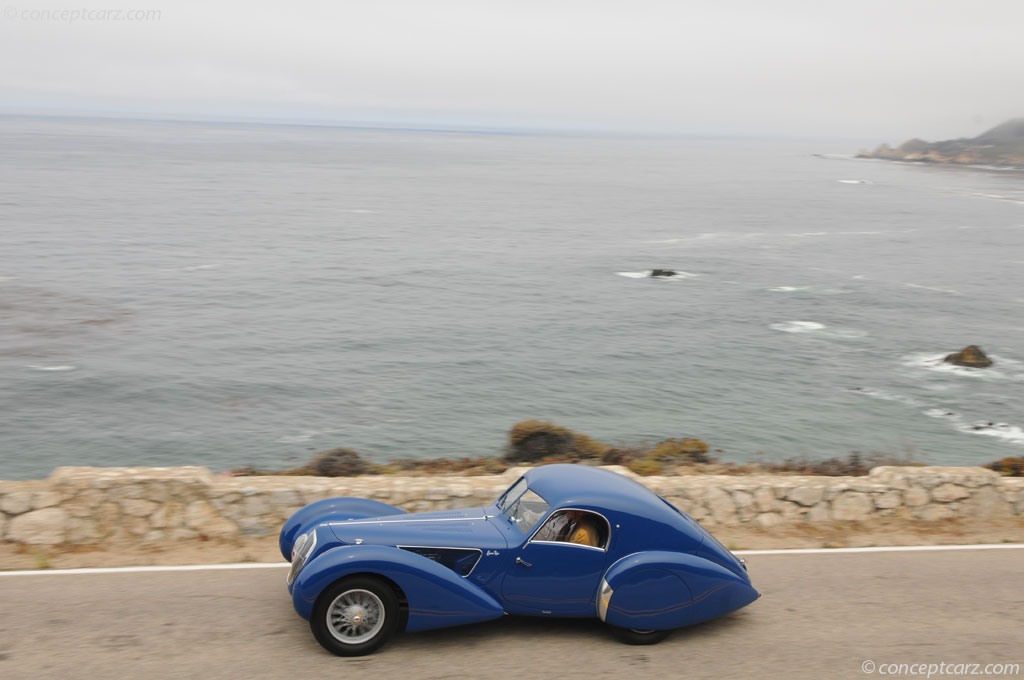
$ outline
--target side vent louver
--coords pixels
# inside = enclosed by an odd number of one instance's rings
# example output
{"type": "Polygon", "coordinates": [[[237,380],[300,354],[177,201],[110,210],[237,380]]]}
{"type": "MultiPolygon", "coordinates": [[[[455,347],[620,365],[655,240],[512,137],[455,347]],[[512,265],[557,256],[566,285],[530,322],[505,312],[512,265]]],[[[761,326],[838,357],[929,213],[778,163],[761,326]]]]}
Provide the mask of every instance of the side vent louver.
{"type": "Polygon", "coordinates": [[[482,556],[481,550],[469,548],[447,548],[412,546],[396,546],[402,549],[416,553],[441,564],[463,577],[468,576],[482,556]]]}

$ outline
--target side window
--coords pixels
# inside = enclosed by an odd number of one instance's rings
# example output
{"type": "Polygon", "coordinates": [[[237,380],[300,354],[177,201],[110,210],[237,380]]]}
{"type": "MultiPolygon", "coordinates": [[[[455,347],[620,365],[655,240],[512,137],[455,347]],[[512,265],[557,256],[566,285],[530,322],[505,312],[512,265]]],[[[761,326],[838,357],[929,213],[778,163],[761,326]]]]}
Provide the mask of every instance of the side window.
{"type": "Polygon", "coordinates": [[[569,509],[555,512],[534,535],[532,541],[559,542],[570,543],[603,549],[607,548],[609,536],[609,529],[607,520],[599,514],[587,511],[569,509]]]}

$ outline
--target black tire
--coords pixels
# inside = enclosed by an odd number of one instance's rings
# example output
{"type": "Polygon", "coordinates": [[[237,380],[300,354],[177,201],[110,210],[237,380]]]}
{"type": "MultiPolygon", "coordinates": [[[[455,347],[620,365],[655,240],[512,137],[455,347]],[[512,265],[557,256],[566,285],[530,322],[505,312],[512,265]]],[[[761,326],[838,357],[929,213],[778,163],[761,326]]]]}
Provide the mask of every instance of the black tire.
{"type": "Polygon", "coordinates": [[[611,626],[612,631],[621,642],[632,645],[650,645],[658,643],[667,637],[671,631],[669,630],[638,630],[611,626]]]}
{"type": "Polygon", "coordinates": [[[372,653],[381,647],[394,633],[398,627],[401,612],[397,596],[388,583],[377,577],[358,576],[340,580],[325,589],[317,599],[309,622],[315,639],[328,651],[339,656],[360,656],[372,653]]]}

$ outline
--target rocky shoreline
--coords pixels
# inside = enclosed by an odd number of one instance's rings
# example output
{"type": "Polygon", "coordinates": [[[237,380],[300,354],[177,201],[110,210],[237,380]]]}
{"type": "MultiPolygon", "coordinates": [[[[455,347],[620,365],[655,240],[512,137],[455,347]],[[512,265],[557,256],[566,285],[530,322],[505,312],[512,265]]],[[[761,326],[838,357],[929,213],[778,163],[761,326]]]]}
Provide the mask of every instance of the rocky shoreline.
{"type": "Polygon", "coordinates": [[[1024,168],[1024,117],[1008,121],[973,138],[964,138],[934,142],[929,142],[919,139],[912,139],[895,148],[883,143],[873,151],[863,150],[857,154],[857,158],[868,158],[909,162],[1024,168]]]}

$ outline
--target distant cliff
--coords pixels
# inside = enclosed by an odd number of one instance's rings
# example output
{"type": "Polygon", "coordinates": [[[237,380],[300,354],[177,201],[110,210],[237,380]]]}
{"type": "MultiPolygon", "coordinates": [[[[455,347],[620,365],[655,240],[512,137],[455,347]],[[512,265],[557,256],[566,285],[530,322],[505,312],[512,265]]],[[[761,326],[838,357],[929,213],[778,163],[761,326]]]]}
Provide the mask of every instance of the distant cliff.
{"type": "Polygon", "coordinates": [[[896,148],[883,144],[873,151],[861,151],[857,157],[893,160],[956,164],[1024,167],[1024,118],[1017,118],[1004,123],[976,137],[934,142],[929,142],[919,139],[912,139],[896,148]]]}

